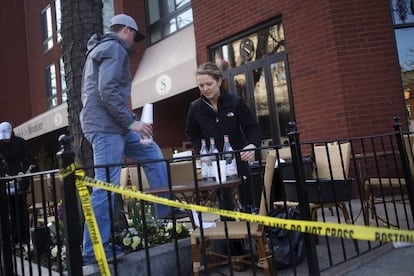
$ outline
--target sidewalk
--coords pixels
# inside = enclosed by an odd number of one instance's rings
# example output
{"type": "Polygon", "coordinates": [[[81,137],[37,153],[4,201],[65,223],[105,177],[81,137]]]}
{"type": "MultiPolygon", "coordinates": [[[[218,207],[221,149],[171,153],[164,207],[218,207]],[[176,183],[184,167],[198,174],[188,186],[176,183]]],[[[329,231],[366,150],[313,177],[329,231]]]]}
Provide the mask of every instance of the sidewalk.
{"type": "Polygon", "coordinates": [[[336,275],[344,276],[383,275],[403,276],[408,275],[414,275],[414,270],[413,266],[414,258],[414,246],[399,248],[394,248],[392,244],[386,244],[386,245],[368,252],[353,260],[346,263],[330,269],[320,274],[325,276],[336,275]]]}

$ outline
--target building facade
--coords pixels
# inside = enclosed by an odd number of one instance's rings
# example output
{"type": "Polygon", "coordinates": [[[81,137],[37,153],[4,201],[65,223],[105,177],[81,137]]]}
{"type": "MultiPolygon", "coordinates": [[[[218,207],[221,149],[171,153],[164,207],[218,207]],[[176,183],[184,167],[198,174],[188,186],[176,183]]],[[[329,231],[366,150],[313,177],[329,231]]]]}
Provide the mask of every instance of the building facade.
{"type": "MultiPolygon", "coordinates": [[[[244,0],[236,1],[166,0],[116,1],[104,0],[103,21],[105,25],[114,13],[127,13],[134,17],[143,33],[147,34],[147,39],[137,45],[137,55],[131,59],[131,71],[134,76],[131,105],[138,115],[143,105],[148,102],[154,103],[154,135],[160,146],[180,149],[187,139],[184,131],[188,105],[200,95],[194,78],[198,64],[211,60],[222,66],[227,88],[243,97],[256,115],[264,133],[263,145],[286,143],[289,121],[296,121],[302,140],[312,140],[369,135],[390,131],[394,116],[400,116],[407,129],[411,118],[411,92],[413,88],[414,56],[414,31],[413,0],[371,1],[279,1],[261,0],[254,2],[244,0]]],[[[67,122],[66,88],[60,42],[60,0],[40,0],[36,1],[17,1],[1,7],[2,32],[10,37],[1,44],[1,73],[2,83],[0,96],[4,106],[0,111],[0,119],[13,122],[16,133],[31,141],[36,154],[57,152],[57,137],[66,131],[67,122]]]]}

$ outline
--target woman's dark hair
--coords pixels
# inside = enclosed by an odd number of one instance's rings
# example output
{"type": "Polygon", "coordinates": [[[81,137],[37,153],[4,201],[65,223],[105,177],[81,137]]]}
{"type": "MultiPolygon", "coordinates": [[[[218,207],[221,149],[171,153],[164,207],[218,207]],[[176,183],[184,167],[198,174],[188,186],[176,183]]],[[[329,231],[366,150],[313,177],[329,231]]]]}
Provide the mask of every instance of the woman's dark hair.
{"type": "Polygon", "coordinates": [[[201,64],[197,70],[196,75],[205,75],[205,74],[209,75],[215,79],[216,80],[222,79],[223,75],[222,76],[222,72],[216,64],[212,62],[209,62],[201,64]]]}

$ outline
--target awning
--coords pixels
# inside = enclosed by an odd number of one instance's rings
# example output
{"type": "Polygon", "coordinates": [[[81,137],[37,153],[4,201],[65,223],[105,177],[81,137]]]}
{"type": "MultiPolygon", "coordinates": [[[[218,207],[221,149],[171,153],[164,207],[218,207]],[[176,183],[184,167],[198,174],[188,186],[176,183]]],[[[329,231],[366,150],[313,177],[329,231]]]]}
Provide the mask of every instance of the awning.
{"type": "Polygon", "coordinates": [[[68,126],[68,119],[67,104],[66,102],[60,105],[37,116],[14,128],[14,131],[16,135],[28,140],[53,131],[64,127],[68,126]]]}
{"type": "Polygon", "coordinates": [[[153,103],[160,100],[168,98],[196,87],[195,73],[197,68],[196,55],[195,38],[193,24],[184,29],[156,44],[146,49],[135,75],[132,84],[131,102],[134,109],[141,107],[146,103],[153,103]]]}

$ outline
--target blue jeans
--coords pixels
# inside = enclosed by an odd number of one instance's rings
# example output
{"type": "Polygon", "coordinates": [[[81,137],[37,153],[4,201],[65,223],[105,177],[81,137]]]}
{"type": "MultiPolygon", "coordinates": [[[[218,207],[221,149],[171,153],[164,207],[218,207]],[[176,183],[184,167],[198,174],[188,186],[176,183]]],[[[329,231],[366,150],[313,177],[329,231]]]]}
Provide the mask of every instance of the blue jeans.
{"type": "MultiPolygon", "coordinates": [[[[106,133],[89,133],[84,135],[92,145],[95,166],[104,165],[109,165],[122,163],[124,156],[135,160],[139,162],[149,160],[163,159],[162,153],[158,145],[154,142],[147,144],[140,144],[140,134],[130,131],[125,135],[106,133]]],[[[91,195],[91,201],[105,251],[108,258],[112,257],[111,253],[110,242],[111,233],[110,226],[111,224],[108,210],[109,206],[107,191],[99,188],[93,188],[91,195]]],[[[166,166],[166,162],[150,162],[143,165],[150,187],[168,186],[168,180],[166,166]]],[[[85,223],[84,229],[83,248],[83,256],[89,258],[94,256],[93,248],[87,227],[85,223]]],[[[110,183],[119,186],[121,166],[109,167],[110,183]]],[[[155,212],[157,217],[163,217],[170,213],[171,209],[169,206],[155,204],[155,212]]],[[[106,172],[106,168],[95,168],[95,179],[107,182],[106,172]]],[[[112,206],[114,206],[114,197],[112,193],[112,206]]]]}

